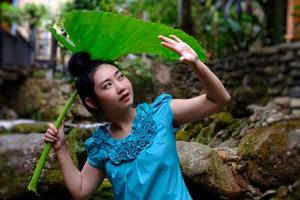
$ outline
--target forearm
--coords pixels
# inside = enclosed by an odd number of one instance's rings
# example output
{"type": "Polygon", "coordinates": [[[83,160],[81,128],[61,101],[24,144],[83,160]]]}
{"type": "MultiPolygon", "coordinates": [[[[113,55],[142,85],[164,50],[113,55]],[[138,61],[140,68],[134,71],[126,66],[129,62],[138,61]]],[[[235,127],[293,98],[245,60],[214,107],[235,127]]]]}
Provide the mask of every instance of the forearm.
{"type": "Polygon", "coordinates": [[[64,179],[66,185],[72,196],[77,199],[78,197],[79,199],[81,195],[82,181],[81,174],[71,158],[67,145],[64,145],[59,151],[55,151],[56,155],[58,159],[59,163],[64,179]]]}
{"type": "Polygon", "coordinates": [[[189,65],[193,71],[195,73],[202,83],[206,94],[209,99],[214,102],[218,104],[223,104],[229,101],[230,100],[230,96],[219,79],[218,78],[205,64],[198,59],[195,63],[189,64],[189,65]]]}

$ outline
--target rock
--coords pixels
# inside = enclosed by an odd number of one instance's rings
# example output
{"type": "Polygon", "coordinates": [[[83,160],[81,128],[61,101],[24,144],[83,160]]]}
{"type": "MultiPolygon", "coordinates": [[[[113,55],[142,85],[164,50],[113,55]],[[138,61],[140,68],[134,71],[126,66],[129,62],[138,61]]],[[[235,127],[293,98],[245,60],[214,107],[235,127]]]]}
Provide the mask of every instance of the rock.
{"type": "Polygon", "coordinates": [[[300,98],[300,87],[298,86],[291,88],[290,93],[291,96],[294,97],[300,98]]]}
{"type": "Polygon", "coordinates": [[[211,118],[212,118],[214,125],[215,123],[215,128],[216,130],[220,130],[227,127],[229,125],[235,122],[235,121],[231,114],[226,112],[219,112],[214,114],[208,117],[211,118]]]}
{"type": "Polygon", "coordinates": [[[273,69],[277,69],[273,66],[267,66],[263,68],[263,73],[267,76],[272,76],[278,73],[278,72],[273,69]]]}
{"type": "Polygon", "coordinates": [[[15,113],[17,112],[9,108],[5,107],[3,107],[0,111],[0,115],[2,119],[17,119],[18,117],[17,113],[15,113]]]}
{"type": "Polygon", "coordinates": [[[243,188],[240,184],[237,177],[232,171],[231,167],[227,165],[222,160],[219,156],[217,152],[208,146],[200,144],[193,142],[189,142],[177,141],[177,149],[179,156],[180,162],[182,169],[183,175],[205,189],[219,194],[219,196],[226,196],[230,198],[238,197],[243,192],[243,188]]]}
{"type": "Polygon", "coordinates": [[[229,138],[229,139],[223,142],[216,146],[219,147],[229,147],[233,148],[237,146],[238,142],[237,140],[233,138],[229,138]]]}
{"type": "Polygon", "coordinates": [[[292,98],[290,102],[290,107],[293,108],[300,108],[300,98],[292,98]]]}
{"type": "Polygon", "coordinates": [[[296,68],[300,69],[300,62],[298,61],[293,61],[289,63],[289,67],[294,68],[295,68],[298,69],[296,68]]]}
{"type": "Polygon", "coordinates": [[[285,106],[285,107],[289,105],[291,101],[291,98],[289,97],[275,97],[273,100],[274,103],[280,105],[285,106]]]}
{"type": "Polygon", "coordinates": [[[292,71],[291,69],[290,75],[291,77],[298,78],[300,77],[300,69],[293,69],[292,71]]]}
{"type": "MultiPolygon", "coordinates": [[[[0,196],[4,199],[17,199],[26,196],[30,199],[30,192],[28,192],[26,188],[33,174],[37,162],[44,146],[44,142],[42,139],[42,134],[31,133],[26,135],[22,134],[4,135],[0,135],[0,196]]],[[[47,193],[49,197],[51,194],[68,196],[68,192],[65,187],[63,182],[63,178],[60,172],[54,153],[51,150],[39,180],[37,191],[42,197],[47,193]]],[[[74,162],[77,163],[76,159],[73,155],[74,162]]]]}
{"type": "Polygon", "coordinates": [[[101,186],[93,196],[93,199],[96,200],[113,200],[113,191],[112,186],[109,180],[108,179],[104,179],[104,180],[101,186]]]}
{"type": "Polygon", "coordinates": [[[75,105],[77,106],[72,106],[70,110],[70,113],[72,113],[73,117],[78,118],[85,119],[93,117],[91,116],[93,115],[89,112],[87,110],[81,103],[79,100],[79,98],[76,99],[76,103],[75,105]]]}
{"type": "MultiPolygon", "coordinates": [[[[39,120],[50,121],[56,120],[58,116],[61,112],[66,102],[69,97],[72,90],[70,85],[57,80],[28,79],[25,83],[21,88],[18,95],[17,106],[17,111],[20,116],[24,118],[31,118],[39,120]]],[[[69,119],[75,118],[78,120],[82,118],[89,118],[92,116],[83,106],[78,96],[75,101],[71,107],[70,112],[67,112],[66,116],[66,120],[71,120],[69,119]]]]}
{"type": "Polygon", "coordinates": [[[275,196],[277,193],[275,190],[268,190],[259,198],[262,200],[267,200],[275,196]]]}
{"type": "Polygon", "coordinates": [[[293,109],[292,111],[292,115],[293,115],[299,118],[300,116],[300,109],[293,109]]]}
{"type": "Polygon", "coordinates": [[[294,52],[292,51],[288,51],[288,52],[280,57],[280,61],[285,62],[291,62],[289,61],[294,60],[295,56],[294,52]]]}
{"type": "Polygon", "coordinates": [[[71,129],[67,136],[67,139],[70,145],[71,147],[72,145],[72,149],[75,154],[78,161],[79,168],[81,169],[85,163],[87,158],[86,155],[85,147],[84,146],[86,139],[90,137],[94,129],[95,128],[90,129],[78,128],[74,128],[72,129],[71,129]]]}
{"type": "Polygon", "coordinates": [[[12,132],[19,133],[45,133],[48,128],[48,123],[44,122],[37,122],[33,123],[26,123],[14,125],[11,129],[12,132]]]}
{"type": "Polygon", "coordinates": [[[295,119],[284,122],[277,122],[270,126],[251,129],[247,131],[247,135],[240,141],[238,153],[248,164],[248,178],[254,183],[266,188],[277,186],[284,183],[294,182],[300,178],[300,119],[295,119]]]}
{"type": "Polygon", "coordinates": [[[233,117],[238,117],[238,118],[242,117],[246,117],[250,116],[252,112],[250,111],[252,110],[248,109],[248,105],[252,104],[255,102],[257,102],[258,98],[260,98],[262,94],[259,93],[262,91],[255,91],[254,89],[248,88],[239,88],[234,91],[232,95],[233,97],[233,101],[231,101],[229,105],[228,105],[233,117]]]}

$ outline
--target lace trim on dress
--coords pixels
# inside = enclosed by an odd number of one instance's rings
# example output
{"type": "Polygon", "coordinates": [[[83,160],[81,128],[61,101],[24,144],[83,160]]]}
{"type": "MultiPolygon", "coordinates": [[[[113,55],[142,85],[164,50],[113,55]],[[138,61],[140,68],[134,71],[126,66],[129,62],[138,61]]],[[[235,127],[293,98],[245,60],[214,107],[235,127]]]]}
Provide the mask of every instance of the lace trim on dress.
{"type": "Polygon", "coordinates": [[[93,136],[92,146],[96,147],[98,150],[97,156],[100,156],[101,160],[109,159],[113,163],[117,165],[121,164],[122,162],[126,162],[135,159],[140,151],[150,146],[156,133],[156,124],[152,116],[152,110],[149,105],[145,104],[141,104],[136,108],[137,113],[132,125],[132,129],[131,133],[127,136],[123,138],[119,139],[112,138],[106,129],[109,124],[104,126],[100,126],[97,131],[101,132],[93,136]]]}

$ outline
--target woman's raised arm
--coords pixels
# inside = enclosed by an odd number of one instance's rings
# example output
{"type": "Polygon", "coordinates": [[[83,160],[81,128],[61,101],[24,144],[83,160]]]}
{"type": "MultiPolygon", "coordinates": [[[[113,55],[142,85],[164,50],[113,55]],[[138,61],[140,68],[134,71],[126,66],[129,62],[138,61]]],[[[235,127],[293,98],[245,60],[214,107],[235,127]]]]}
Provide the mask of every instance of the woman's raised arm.
{"type": "Polygon", "coordinates": [[[180,61],[181,61],[188,65],[201,81],[204,87],[205,93],[196,97],[188,99],[175,99],[171,101],[171,106],[174,116],[175,123],[180,124],[200,120],[220,110],[224,105],[230,101],[230,96],[217,76],[203,63],[199,60],[197,55],[195,51],[187,44],[182,41],[177,37],[171,34],[171,39],[163,36],[158,37],[163,41],[162,45],[177,53],[180,57],[180,61]]]}

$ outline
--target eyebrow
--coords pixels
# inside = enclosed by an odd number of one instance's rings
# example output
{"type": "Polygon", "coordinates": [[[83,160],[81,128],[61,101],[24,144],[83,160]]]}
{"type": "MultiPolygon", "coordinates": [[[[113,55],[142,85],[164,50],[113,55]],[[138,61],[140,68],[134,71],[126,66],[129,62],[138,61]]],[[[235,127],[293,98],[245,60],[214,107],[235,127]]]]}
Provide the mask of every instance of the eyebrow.
{"type": "MultiPolygon", "coordinates": [[[[98,85],[101,85],[110,79],[108,78],[103,81],[99,83],[101,84],[98,85]]],[[[114,74],[114,76],[116,75],[120,72],[119,68],[114,74]]]]}

